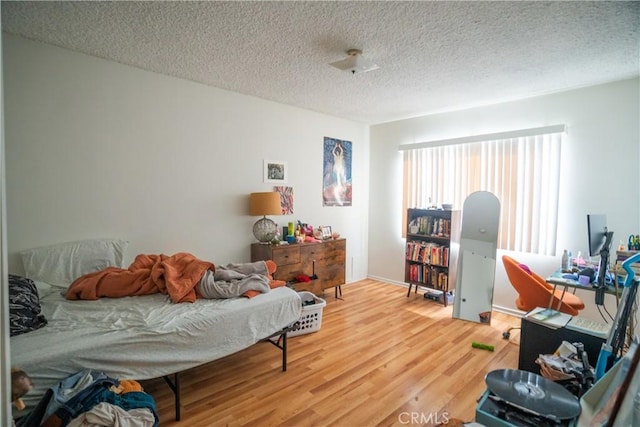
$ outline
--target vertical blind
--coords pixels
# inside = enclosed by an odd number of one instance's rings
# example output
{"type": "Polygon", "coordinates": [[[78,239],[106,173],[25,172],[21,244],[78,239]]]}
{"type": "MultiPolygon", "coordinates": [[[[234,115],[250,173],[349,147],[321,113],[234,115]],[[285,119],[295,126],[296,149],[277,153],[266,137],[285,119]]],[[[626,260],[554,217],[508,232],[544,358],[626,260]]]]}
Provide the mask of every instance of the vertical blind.
{"type": "MultiPolygon", "coordinates": [[[[559,191],[561,142],[565,133],[563,125],[497,134],[462,139],[435,142],[401,147],[404,152],[403,213],[410,207],[427,207],[444,203],[452,203],[456,209],[461,209],[466,197],[474,191],[489,191],[496,195],[501,205],[498,247],[507,250],[555,255],[556,244],[559,191]]],[[[406,227],[403,223],[403,234],[406,227]]]]}

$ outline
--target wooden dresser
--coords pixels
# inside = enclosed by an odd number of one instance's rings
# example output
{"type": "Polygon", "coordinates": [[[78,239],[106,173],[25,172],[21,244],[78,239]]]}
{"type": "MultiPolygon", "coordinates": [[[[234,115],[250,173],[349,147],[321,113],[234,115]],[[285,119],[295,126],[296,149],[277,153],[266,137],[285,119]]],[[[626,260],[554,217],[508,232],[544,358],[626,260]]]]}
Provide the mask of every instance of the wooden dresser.
{"type": "Polygon", "coordinates": [[[251,262],[272,259],[277,265],[277,270],[274,275],[274,279],[294,282],[296,276],[301,275],[311,276],[316,275],[317,279],[304,283],[295,283],[294,288],[298,291],[307,290],[321,297],[325,289],[345,284],[346,239],[338,239],[336,240],[328,240],[318,243],[305,243],[285,245],[274,245],[257,243],[251,244],[251,262]]]}

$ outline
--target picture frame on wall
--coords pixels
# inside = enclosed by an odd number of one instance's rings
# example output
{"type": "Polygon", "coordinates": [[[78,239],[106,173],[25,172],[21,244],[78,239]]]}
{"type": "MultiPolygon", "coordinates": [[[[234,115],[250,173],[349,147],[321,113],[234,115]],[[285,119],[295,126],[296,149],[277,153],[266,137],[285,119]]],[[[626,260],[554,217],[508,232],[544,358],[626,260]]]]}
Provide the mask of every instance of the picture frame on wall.
{"type": "Polygon", "coordinates": [[[285,183],[287,180],[287,166],[286,162],[269,160],[264,160],[263,170],[264,178],[264,183],[285,183]]]}
{"type": "Polygon", "coordinates": [[[294,191],[293,187],[285,186],[274,186],[274,191],[279,193],[281,198],[282,215],[290,215],[294,213],[293,210],[294,191]]]}
{"type": "Polygon", "coordinates": [[[352,180],[351,176],[352,164],[352,142],[328,137],[324,137],[323,146],[323,187],[322,192],[323,202],[323,206],[342,206],[340,207],[352,206],[352,180]]]}

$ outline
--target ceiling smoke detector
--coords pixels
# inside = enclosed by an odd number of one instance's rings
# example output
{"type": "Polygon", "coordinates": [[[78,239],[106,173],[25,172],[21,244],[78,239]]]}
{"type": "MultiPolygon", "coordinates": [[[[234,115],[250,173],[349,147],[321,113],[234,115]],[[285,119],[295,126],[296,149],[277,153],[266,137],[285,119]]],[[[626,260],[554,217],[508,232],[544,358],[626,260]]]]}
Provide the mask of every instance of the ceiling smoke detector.
{"type": "Polygon", "coordinates": [[[345,59],[336,62],[330,63],[330,65],[341,70],[350,72],[353,74],[371,71],[379,68],[379,66],[365,59],[362,55],[362,51],[358,49],[351,49],[346,52],[349,56],[345,59]]]}

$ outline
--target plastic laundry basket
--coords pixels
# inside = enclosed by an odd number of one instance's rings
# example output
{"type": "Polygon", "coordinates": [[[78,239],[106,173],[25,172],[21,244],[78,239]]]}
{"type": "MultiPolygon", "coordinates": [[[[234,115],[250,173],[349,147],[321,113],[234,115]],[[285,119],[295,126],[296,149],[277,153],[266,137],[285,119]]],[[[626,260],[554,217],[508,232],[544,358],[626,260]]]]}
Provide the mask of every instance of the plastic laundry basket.
{"type": "Polygon", "coordinates": [[[298,292],[303,305],[301,316],[296,326],[292,331],[287,333],[287,337],[292,337],[304,334],[315,332],[321,328],[323,308],[327,305],[325,300],[314,295],[313,293],[305,291],[298,292]],[[304,305],[304,303],[309,301],[315,301],[315,304],[309,305],[304,305]]]}

